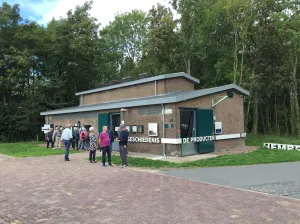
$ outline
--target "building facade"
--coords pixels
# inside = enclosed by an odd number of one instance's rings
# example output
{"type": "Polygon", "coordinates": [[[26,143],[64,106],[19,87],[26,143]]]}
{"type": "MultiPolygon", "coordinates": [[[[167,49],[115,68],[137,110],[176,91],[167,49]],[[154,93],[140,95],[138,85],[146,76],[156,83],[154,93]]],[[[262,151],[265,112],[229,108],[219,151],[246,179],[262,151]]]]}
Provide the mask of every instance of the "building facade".
{"type": "MultiPolygon", "coordinates": [[[[100,132],[103,125],[109,125],[114,131],[114,135],[118,138],[118,127],[122,122],[126,125],[129,132],[129,151],[176,156],[184,156],[217,151],[241,148],[245,147],[244,118],[244,96],[248,96],[249,92],[234,84],[207,89],[194,90],[194,86],[199,80],[185,73],[175,73],[145,78],[77,93],[80,99],[80,106],[44,112],[40,113],[45,117],[46,124],[54,126],[63,126],[68,123],[77,126],[95,127],[100,132]]],[[[118,145],[116,141],[113,146],[113,150],[118,150],[118,145]]]]}

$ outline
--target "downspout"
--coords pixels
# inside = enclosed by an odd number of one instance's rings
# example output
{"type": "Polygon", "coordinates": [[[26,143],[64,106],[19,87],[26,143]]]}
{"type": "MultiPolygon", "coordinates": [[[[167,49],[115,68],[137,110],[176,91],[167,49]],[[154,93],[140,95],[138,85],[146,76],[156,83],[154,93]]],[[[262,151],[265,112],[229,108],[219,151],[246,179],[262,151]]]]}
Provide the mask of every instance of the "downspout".
{"type": "MultiPolygon", "coordinates": [[[[162,106],[162,113],[163,127],[163,138],[165,138],[165,107],[163,103],[162,106]]],[[[163,145],[163,156],[166,157],[167,157],[166,154],[166,146],[164,142],[163,145]]]]}
{"type": "Polygon", "coordinates": [[[157,94],[157,81],[155,81],[155,97],[157,94]]]}

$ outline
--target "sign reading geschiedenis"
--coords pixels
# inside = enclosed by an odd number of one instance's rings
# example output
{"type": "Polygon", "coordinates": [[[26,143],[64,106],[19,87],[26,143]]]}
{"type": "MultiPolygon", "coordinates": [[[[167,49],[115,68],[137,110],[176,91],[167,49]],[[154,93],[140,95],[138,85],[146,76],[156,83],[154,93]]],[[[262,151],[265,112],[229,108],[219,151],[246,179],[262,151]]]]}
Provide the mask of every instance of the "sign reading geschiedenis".
{"type": "Polygon", "coordinates": [[[155,143],[153,144],[157,143],[156,144],[162,143],[161,142],[160,138],[139,137],[129,137],[128,140],[128,142],[139,143],[155,143]]]}
{"type": "Polygon", "coordinates": [[[270,143],[264,143],[264,147],[270,149],[288,150],[295,150],[300,151],[300,145],[292,145],[286,144],[270,143]]]}
{"type": "MultiPolygon", "coordinates": [[[[137,143],[148,143],[159,144],[161,143],[161,139],[160,138],[142,137],[129,137],[128,140],[128,142],[137,143]]],[[[203,142],[212,141],[214,140],[214,136],[203,136],[201,137],[197,137],[185,138],[179,139],[182,144],[192,143],[196,143],[203,142]]]]}

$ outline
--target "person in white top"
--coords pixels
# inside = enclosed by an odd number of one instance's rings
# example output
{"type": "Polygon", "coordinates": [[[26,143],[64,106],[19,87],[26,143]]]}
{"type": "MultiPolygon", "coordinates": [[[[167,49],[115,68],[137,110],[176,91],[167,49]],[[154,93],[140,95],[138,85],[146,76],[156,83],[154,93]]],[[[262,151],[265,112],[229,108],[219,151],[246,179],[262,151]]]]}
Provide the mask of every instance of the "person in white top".
{"type": "Polygon", "coordinates": [[[67,126],[66,124],[66,128],[63,131],[61,136],[61,140],[64,144],[66,148],[65,159],[65,161],[70,161],[69,156],[69,151],[71,143],[72,137],[72,132],[70,128],[71,126],[69,123],[67,126]]]}

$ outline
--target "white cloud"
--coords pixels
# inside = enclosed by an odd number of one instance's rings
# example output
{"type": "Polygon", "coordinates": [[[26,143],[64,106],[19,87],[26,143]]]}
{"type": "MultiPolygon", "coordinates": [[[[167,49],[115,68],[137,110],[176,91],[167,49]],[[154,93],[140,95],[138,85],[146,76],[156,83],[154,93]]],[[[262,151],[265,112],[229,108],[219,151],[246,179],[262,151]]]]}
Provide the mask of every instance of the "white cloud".
{"type": "MultiPolygon", "coordinates": [[[[93,8],[90,13],[93,17],[97,18],[99,23],[103,26],[108,25],[110,21],[112,21],[118,12],[128,12],[134,9],[138,9],[140,10],[147,11],[154,5],[158,3],[165,5],[168,5],[168,0],[94,0],[93,8]]],[[[44,4],[32,5],[32,9],[42,17],[39,23],[46,24],[53,18],[57,19],[61,17],[65,17],[68,10],[73,9],[78,5],[83,5],[86,0],[58,0],[54,1],[48,0],[42,0],[44,4]]]]}

